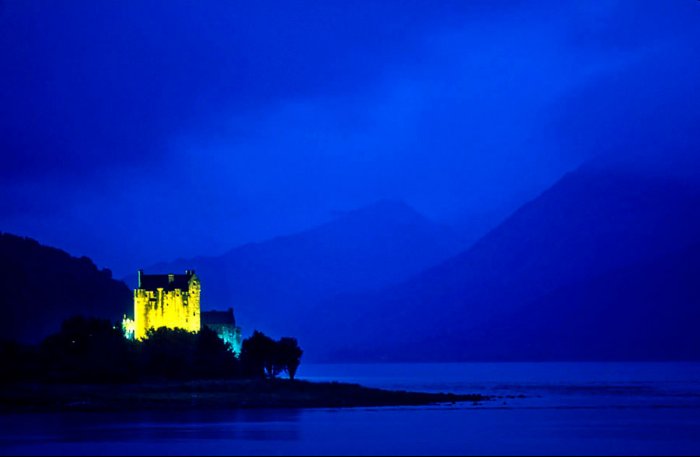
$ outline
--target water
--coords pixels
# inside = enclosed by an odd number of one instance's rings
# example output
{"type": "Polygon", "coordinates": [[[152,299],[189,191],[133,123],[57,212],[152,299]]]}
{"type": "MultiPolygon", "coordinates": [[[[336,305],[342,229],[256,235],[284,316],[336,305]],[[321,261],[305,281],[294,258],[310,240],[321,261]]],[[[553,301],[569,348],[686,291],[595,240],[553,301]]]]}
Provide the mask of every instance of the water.
{"type": "Polygon", "coordinates": [[[304,379],[355,382],[377,387],[435,392],[480,393],[498,396],[495,400],[476,405],[441,406],[410,408],[374,408],[303,410],[255,410],[231,412],[38,414],[0,416],[0,454],[75,454],[92,455],[121,454],[263,454],[268,455],[291,454],[307,455],[334,454],[358,455],[393,454],[435,455],[448,454],[541,454],[550,455],[595,454],[690,455],[700,453],[700,364],[663,363],[657,364],[546,363],[538,364],[502,364],[385,365],[308,365],[300,374],[304,379]]]}

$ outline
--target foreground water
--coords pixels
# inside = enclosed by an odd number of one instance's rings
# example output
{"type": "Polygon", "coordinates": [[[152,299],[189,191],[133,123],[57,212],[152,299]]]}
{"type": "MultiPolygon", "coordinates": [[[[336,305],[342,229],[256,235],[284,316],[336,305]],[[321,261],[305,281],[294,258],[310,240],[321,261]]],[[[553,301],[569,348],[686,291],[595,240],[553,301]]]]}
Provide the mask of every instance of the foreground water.
{"type": "Polygon", "coordinates": [[[320,410],[257,410],[222,412],[95,414],[32,414],[0,416],[0,453],[5,454],[81,454],[85,455],[166,454],[175,455],[198,454],[336,454],[359,455],[394,454],[432,455],[449,454],[539,454],[556,455],[595,454],[690,455],[700,453],[700,364],[671,363],[645,364],[558,363],[520,364],[369,365],[309,365],[304,367],[300,377],[314,381],[356,382],[373,387],[434,392],[480,393],[498,396],[496,400],[477,405],[470,404],[412,408],[371,408],[320,410]]]}

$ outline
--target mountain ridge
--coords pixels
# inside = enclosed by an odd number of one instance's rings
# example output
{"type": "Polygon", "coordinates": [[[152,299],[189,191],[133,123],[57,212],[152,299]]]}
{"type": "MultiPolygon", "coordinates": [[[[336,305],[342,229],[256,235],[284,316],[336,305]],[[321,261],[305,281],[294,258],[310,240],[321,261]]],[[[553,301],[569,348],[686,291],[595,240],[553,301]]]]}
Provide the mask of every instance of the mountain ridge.
{"type": "MultiPolygon", "coordinates": [[[[424,347],[426,339],[454,341],[454,345],[439,348],[441,355],[451,353],[455,359],[460,359],[459,333],[471,331],[563,287],[621,268],[659,257],[697,242],[700,229],[700,188],[681,180],[583,167],[567,175],[535,199],[524,205],[502,224],[467,250],[401,284],[372,295],[339,298],[334,301],[336,319],[331,325],[341,341],[353,335],[355,347],[336,347],[335,355],[342,353],[354,360],[360,352],[376,360],[395,360],[404,357],[401,353],[421,352],[410,345],[424,347]],[[418,330],[432,335],[425,338],[411,334],[418,330]]],[[[330,350],[320,345],[313,349],[328,354],[330,350]]],[[[424,354],[418,359],[425,360],[428,355],[424,354]]]]}
{"type": "Polygon", "coordinates": [[[106,319],[112,322],[120,321],[123,315],[131,310],[133,300],[131,292],[124,282],[113,280],[111,270],[99,270],[88,257],[77,258],[58,248],[46,246],[33,239],[0,232],[0,286],[4,292],[0,298],[0,308],[3,313],[5,326],[2,338],[34,343],[57,331],[64,320],[75,315],[85,315],[106,319]]]}
{"type": "Polygon", "coordinates": [[[366,207],[342,213],[331,221],[293,234],[276,237],[266,241],[246,244],[230,250],[220,256],[195,258],[168,263],[160,263],[146,269],[147,272],[170,272],[191,269],[196,270],[203,282],[202,309],[234,307],[244,327],[269,328],[271,333],[288,332],[295,327],[293,318],[305,315],[311,305],[342,292],[374,289],[397,283],[459,251],[462,246],[448,228],[435,223],[401,201],[384,200],[366,207]]]}

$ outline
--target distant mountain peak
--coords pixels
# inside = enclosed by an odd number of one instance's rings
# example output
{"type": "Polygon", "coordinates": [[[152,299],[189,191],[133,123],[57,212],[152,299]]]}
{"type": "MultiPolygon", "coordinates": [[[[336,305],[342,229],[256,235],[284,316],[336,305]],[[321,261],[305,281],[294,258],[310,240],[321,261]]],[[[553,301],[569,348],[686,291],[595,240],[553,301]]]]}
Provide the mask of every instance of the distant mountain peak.
{"type": "Polygon", "coordinates": [[[273,331],[298,324],[311,307],[322,300],[339,294],[377,289],[403,281],[429,267],[440,263],[460,250],[462,246],[448,229],[429,220],[406,203],[396,200],[382,200],[362,208],[337,214],[332,220],[303,231],[237,247],[221,256],[197,258],[159,265],[148,270],[178,271],[188,268],[195,268],[202,281],[202,308],[236,306],[243,326],[251,325],[273,331]]]}
{"type": "MultiPolygon", "coordinates": [[[[495,342],[489,339],[498,322],[504,329],[520,327],[523,314],[516,313],[546,296],[574,284],[589,284],[592,279],[673,253],[700,242],[700,191],[682,177],[640,172],[622,167],[609,167],[597,163],[586,165],[564,176],[550,188],[519,209],[470,248],[400,284],[376,292],[333,299],[325,305],[333,309],[324,325],[307,331],[309,336],[319,342],[331,334],[315,335],[328,327],[338,344],[332,350],[327,342],[310,348],[310,353],[336,350],[351,359],[372,360],[460,360],[494,356],[508,358],[508,345],[499,343],[500,353],[493,350],[495,342]],[[420,329],[427,334],[418,336],[407,329],[420,329]]],[[[596,326],[587,337],[567,345],[569,352],[560,357],[582,358],[593,353],[592,345],[596,343],[596,326]]],[[[632,278],[661,289],[656,297],[676,297],[673,282],[643,276],[632,278]]],[[[616,298],[639,297],[631,290],[611,289],[613,298],[600,295],[594,298],[615,305],[616,298]]],[[[683,304],[661,300],[646,302],[648,314],[654,315],[654,307],[677,307],[683,304]]],[[[656,353],[630,350],[627,354],[643,359],[657,357],[656,353]]],[[[524,339],[513,351],[528,355],[524,339]]],[[[600,315],[600,329],[606,329],[605,315],[600,315]]],[[[634,302],[618,304],[629,310],[634,308],[634,302]]],[[[568,299],[565,295],[558,303],[565,307],[568,299]]],[[[550,327],[557,328],[558,321],[552,320],[550,327]]],[[[652,319],[642,325],[654,326],[652,319]]],[[[665,354],[673,356],[670,348],[665,354]]]]}

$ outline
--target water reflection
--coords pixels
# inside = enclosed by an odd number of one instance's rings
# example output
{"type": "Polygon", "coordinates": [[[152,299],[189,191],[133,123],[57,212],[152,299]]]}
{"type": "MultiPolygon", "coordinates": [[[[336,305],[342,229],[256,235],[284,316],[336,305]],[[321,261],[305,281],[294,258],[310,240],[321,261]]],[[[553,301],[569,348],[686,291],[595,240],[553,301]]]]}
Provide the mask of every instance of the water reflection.
{"type": "Polygon", "coordinates": [[[86,449],[87,455],[97,448],[97,454],[138,453],[139,446],[166,450],[170,453],[187,454],[193,443],[261,442],[287,442],[300,440],[299,422],[301,411],[289,409],[285,410],[253,410],[174,412],[113,413],[28,414],[0,416],[0,428],[2,432],[0,447],[14,452],[61,453],[56,451],[60,449],[71,449],[70,453],[82,453],[80,449],[86,449]]]}

